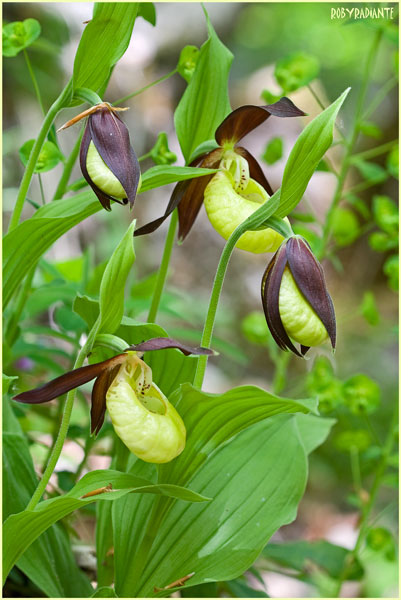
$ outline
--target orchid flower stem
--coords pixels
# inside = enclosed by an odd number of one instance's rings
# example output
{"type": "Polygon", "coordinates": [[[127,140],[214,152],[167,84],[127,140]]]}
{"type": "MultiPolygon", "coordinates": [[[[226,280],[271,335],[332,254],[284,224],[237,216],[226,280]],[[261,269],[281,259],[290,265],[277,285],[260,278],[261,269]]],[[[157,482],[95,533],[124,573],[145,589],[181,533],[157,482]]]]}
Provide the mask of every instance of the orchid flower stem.
{"type": "MultiPolygon", "coordinates": [[[[202,347],[210,348],[218,305],[225,277],[226,272],[231,255],[239,239],[246,231],[256,229],[268,220],[276,209],[280,191],[278,190],[273,196],[236,228],[228,239],[221,255],[214,281],[203,331],[201,342],[202,347]]],[[[197,366],[194,381],[194,387],[201,389],[207,365],[207,356],[198,356],[197,366]]]]}
{"type": "Polygon", "coordinates": [[[317,255],[319,261],[325,256],[328,243],[330,239],[333,218],[338,205],[342,198],[345,181],[351,163],[350,159],[359,134],[359,125],[361,118],[371,72],[373,65],[382,36],[382,31],[378,30],[374,38],[366,61],[364,73],[357,101],[357,106],[351,134],[350,140],[346,147],[346,151],[338,177],[337,184],[333,199],[328,211],[323,229],[320,249],[317,255]]]}
{"type": "Polygon", "coordinates": [[[63,172],[60,179],[53,197],[53,201],[56,200],[61,199],[65,193],[71,174],[79,153],[82,138],[84,131],[83,127],[68,158],[64,164],[63,172]]]}
{"type": "Polygon", "coordinates": [[[147,321],[151,323],[155,322],[163,291],[166,282],[169,264],[171,256],[178,220],[178,213],[176,208],[171,215],[169,227],[166,238],[163,254],[158,273],[155,287],[149,312],[147,321]]]}
{"type": "Polygon", "coordinates": [[[71,97],[72,83],[70,82],[64,89],[60,95],[51,106],[44,120],[40,131],[36,139],[29,158],[20,186],[15,206],[9,224],[9,232],[17,227],[19,223],[27,193],[33,176],[35,167],[41,150],[47,135],[52,125],[54,120],[61,109],[66,106],[67,100],[71,97]]]}
{"type": "MultiPolygon", "coordinates": [[[[222,252],[215,276],[202,336],[201,345],[203,347],[209,348],[211,343],[217,309],[223,285],[228,264],[235,246],[244,231],[241,224],[230,236],[222,252]]],[[[199,356],[194,381],[194,386],[201,390],[207,364],[207,356],[199,356]]]]}
{"type": "MultiPolygon", "coordinates": [[[[68,392],[64,407],[64,410],[57,438],[52,450],[48,463],[41,480],[26,508],[28,510],[33,510],[41,499],[60,456],[68,431],[71,415],[76,393],[76,388],[68,392]]],[[[94,335],[89,334],[88,338],[85,344],[81,349],[77,357],[74,366],[74,370],[82,366],[93,345],[94,335]]]]}
{"type": "Polygon", "coordinates": [[[28,69],[33,85],[37,99],[39,105],[43,114],[45,115],[45,112],[41,96],[39,87],[35,76],[29,56],[25,48],[23,51],[25,59],[28,69]]]}
{"type": "Polygon", "coordinates": [[[155,81],[136,91],[113,102],[113,106],[125,103],[128,100],[139,95],[155,85],[164,81],[168,79],[172,76],[177,73],[177,67],[175,69],[155,81]]]}

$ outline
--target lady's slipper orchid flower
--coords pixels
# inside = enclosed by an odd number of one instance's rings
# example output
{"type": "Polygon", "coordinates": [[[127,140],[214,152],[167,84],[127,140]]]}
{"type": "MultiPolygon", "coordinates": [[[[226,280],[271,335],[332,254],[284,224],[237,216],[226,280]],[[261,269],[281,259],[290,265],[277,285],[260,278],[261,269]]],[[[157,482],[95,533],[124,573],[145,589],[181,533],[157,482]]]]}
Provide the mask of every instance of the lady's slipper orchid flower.
{"type": "Polygon", "coordinates": [[[289,349],[299,356],[304,356],[311,346],[318,346],[329,337],[334,350],[336,342],[336,323],[333,303],[327,290],[323,270],[306,241],[298,236],[293,236],[281,245],[266,269],[262,281],[262,302],[268,326],[274,339],[281,349],[285,350],[289,349]],[[294,346],[291,339],[301,344],[301,354],[294,346]]]}
{"type": "MultiPolygon", "coordinates": [[[[213,227],[226,241],[237,227],[263,204],[269,200],[269,196],[265,190],[258,182],[251,178],[247,178],[245,184],[236,187],[235,181],[230,171],[222,170],[215,174],[206,187],[204,194],[204,201],[206,212],[213,227]]],[[[251,231],[242,235],[236,246],[237,248],[255,253],[275,252],[283,241],[284,237],[270,227],[259,231],[251,231]]],[[[287,218],[283,219],[288,222],[287,218]]]]}
{"type": "Polygon", "coordinates": [[[151,368],[136,354],[154,350],[176,348],[186,355],[214,355],[214,351],[204,348],[192,348],[168,338],[155,338],[139,344],[128,347],[125,352],[102,362],[82,367],[65,374],[40,387],[17,395],[14,400],[30,404],[45,403],[83,384],[95,379],[91,399],[91,434],[98,434],[103,424],[106,410],[108,410],[116,433],[131,452],[146,462],[159,463],[169,462],[181,453],[185,446],[186,430],[180,415],[153,381],[151,368]]]}
{"type": "MultiPolygon", "coordinates": [[[[245,164],[247,169],[246,181],[241,182],[246,185],[251,179],[261,186],[270,196],[273,191],[256,159],[244,148],[237,145],[242,138],[266,120],[272,115],[279,117],[294,117],[306,115],[303,111],[299,109],[288,98],[283,97],[276,103],[264,106],[245,105],[235,110],[227,116],[217,129],[215,133],[215,138],[218,148],[196,157],[189,166],[215,169],[220,167],[227,168],[227,162],[232,164],[231,170],[240,176],[245,164]]],[[[135,231],[135,235],[142,235],[155,231],[173,211],[177,206],[179,218],[179,238],[183,241],[190,231],[203,202],[205,189],[214,176],[213,174],[179,182],[175,187],[168,205],[163,216],[141,227],[135,231]]],[[[236,186],[239,180],[235,180],[236,186]]]]}
{"type": "Polygon", "coordinates": [[[112,107],[108,102],[103,102],[82,113],[64,125],[60,130],[68,127],[87,116],[88,118],[80,148],[80,164],[83,176],[91,187],[106,210],[111,211],[111,200],[124,204],[130,203],[132,209],[141,178],[139,163],[130,143],[129,133],[126,126],[116,113],[128,109],[112,107]]]}

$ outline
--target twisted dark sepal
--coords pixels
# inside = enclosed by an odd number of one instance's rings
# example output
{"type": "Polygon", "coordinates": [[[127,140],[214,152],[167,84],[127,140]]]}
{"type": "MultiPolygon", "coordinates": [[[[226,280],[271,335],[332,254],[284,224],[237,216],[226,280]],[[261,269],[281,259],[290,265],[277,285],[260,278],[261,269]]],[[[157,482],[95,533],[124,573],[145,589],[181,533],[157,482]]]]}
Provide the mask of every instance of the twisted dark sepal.
{"type": "MultiPolygon", "coordinates": [[[[178,207],[179,227],[178,237],[182,240],[188,235],[203,203],[205,188],[213,176],[213,174],[178,182],[174,188],[171,197],[164,214],[160,217],[137,229],[134,234],[136,236],[152,233],[170,216],[174,209],[178,207]]],[[[217,168],[221,159],[222,154],[222,150],[219,148],[196,158],[189,166],[193,167],[212,168],[217,168]]]]}
{"type": "Polygon", "coordinates": [[[16,395],[13,399],[19,402],[31,404],[38,404],[48,402],[98,377],[104,372],[122,363],[125,359],[125,354],[121,354],[104,361],[90,365],[85,366],[66,373],[43,385],[34,389],[16,395]]]}
{"type": "Polygon", "coordinates": [[[130,144],[128,129],[115,112],[107,108],[102,108],[89,116],[80,149],[80,164],[83,175],[97,196],[103,207],[107,210],[111,210],[110,200],[119,201],[101,190],[92,182],[86,168],[87,154],[90,142],[92,141],[101,157],[111,171],[120,182],[127,196],[127,201],[122,203],[128,203],[133,207],[140,178],[140,167],[135,153],[130,144]]]}
{"type": "Polygon", "coordinates": [[[284,117],[296,117],[306,115],[303,111],[297,108],[289,98],[284,97],[274,104],[264,106],[246,105],[238,108],[228,115],[220,125],[216,131],[215,138],[220,146],[225,142],[229,141],[236,143],[271,116],[284,117]]]}
{"type": "Polygon", "coordinates": [[[288,240],[286,246],[286,254],[290,270],[298,287],[306,299],[312,307],[322,322],[329,336],[333,349],[335,348],[336,342],[336,321],[333,303],[327,289],[324,274],[322,267],[315,257],[306,241],[297,237],[293,237],[288,240]]]}
{"type": "MultiPolygon", "coordinates": [[[[268,326],[273,338],[279,347],[283,350],[290,350],[299,357],[303,357],[293,344],[290,339],[282,323],[279,308],[279,295],[282,278],[284,270],[287,264],[286,244],[282,244],[270,262],[263,276],[261,292],[262,298],[262,304],[268,326]]],[[[305,352],[310,349],[306,348],[305,352]]]]}
{"type": "Polygon", "coordinates": [[[170,338],[161,337],[151,339],[139,344],[133,345],[127,348],[126,351],[145,352],[153,350],[162,350],[164,349],[175,348],[181,351],[185,356],[194,355],[204,355],[209,356],[218,354],[214,350],[201,347],[192,347],[181,343],[170,338]]]}

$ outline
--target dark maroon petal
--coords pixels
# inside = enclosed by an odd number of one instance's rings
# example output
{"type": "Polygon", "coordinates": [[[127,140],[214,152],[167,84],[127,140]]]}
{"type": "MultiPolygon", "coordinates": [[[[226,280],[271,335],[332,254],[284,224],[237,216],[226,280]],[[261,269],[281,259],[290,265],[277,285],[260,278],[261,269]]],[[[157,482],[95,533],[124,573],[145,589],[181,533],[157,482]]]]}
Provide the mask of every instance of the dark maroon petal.
{"type": "Polygon", "coordinates": [[[80,165],[82,173],[85,179],[92,189],[98,198],[101,204],[107,211],[111,211],[111,207],[110,203],[112,198],[97,187],[91,179],[88,174],[86,164],[89,145],[92,140],[88,124],[87,123],[84,133],[80,148],[80,165]]]}
{"type": "Polygon", "coordinates": [[[266,270],[262,279],[262,303],[268,327],[274,339],[281,349],[285,350],[289,349],[300,357],[302,356],[292,343],[282,323],[279,308],[279,294],[283,273],[287,263],[285,244],[283,244],[276,253],[266,270]]]}
{"type": "Polygon", "coordinates": [[[130,346],[127,350],[143,352],[154,350],[161,350],[171,348],[175,348],[180,350],[185,356],[194,355],[216,355],[216,352],[210,349],[199,347],[192,347],[181,343],[170,338],[161,337],[159,338],[154,338],[146,341],[140,344],[130,346]]]}
{"type": "Polygon", "coordinates": [[[91,434],[98,434],[103,424],[106,410],[106,393],[117,375],[121,365],[119,364],[111,368],[105,370],[98,376],[92,389],[91,402],[91,434]]]}
{"type": "Polygon", "coordinates": [[[336,339],[336,322],[333,304],[327,289],[323,269],[304,240],[297,237],[289,239],[286,246],[286,250],[289,267],[296,283],[301,292],[319,317],[327,331],[333,348],[335,347],[336,339]]]}
{"type": "Polygon", "coordinates": [[[277,102],[271,105],[260,106],[250,105],[246,105],[238,108],[228,115],[220,125],[216,131],[215,136],[216,141],[221,145],[228,141],[236,143],[272,115],[279,117],[294,117],[306,115],[305,113],[294,105],[290,99],[283,97],[277,102]]]}
{"type": "Polygon", "coordinates": [[[117,114],[106,108],[89,115],[88,121],[91,137],[98,152],[108,167],[120,182],[126,193],[129,202],[132,208],[134,204],[140,177],[140,167],[134,151],[131,146],[128,130],[117,114]]]}
{"type": "Polygon", "coordinates": [[[235,151],[245,158],[248,162],[249,166],[249,171],[250,177],[258,182],[265,190],[271,197],[274,193],[263,172],[258,162],[245,148],[241,147],[236,147],[235,151]]]}
{"type": "MultiPolygon", "coordinates": [[[[212,174],[178,182],[174,188],[169,202],[164,215],[145,225],[137,229],[134,234],[136,236],[152,233],[164,222],[178,205],[179,223],[179,237],[183,240],[189,232],[202,205],[204,189],[213,175],[212,174]]],[[[194,167],[196,166],[210,168],[216,168],[219,164],[222,152],[221,149],[217,149],[195,159],[189,166],[194,167]]]]}
{"type": "Polygon", "coordinates": [[[308,351],[311,348],[303,345],[301,345],[301,352],[302,356],[306,356],[305,355],[308,351]]]}
{"type": "Polygon", "coordinates": [[[105,369],[109,368],[115,364],[122,362],[122,356],[125,360],[125,355],[121,354],[101,362],[79,368],[69,372],[37,388],[22,393],[17,395],[13,399],[22,403],[37,404],[48,402],[64,394],[69,391],[86,383],[99,376],[105,369]]]}
{"type": "MultiPolygon", "coordinates": [[[[214,174],[192,179],[186,182],[188,186],[183,186],[177,189],[177,194],[181,195],[178,207],[179,227],[178,237],[182,241],[186,238],[192,228],[198,214],[203,203],[205,189],[214,174]]],[[[207,154],[198,166],[205,168],[218,168],[223,152],[220,148],[207,154]]],[[[176,187],[178,188],[179,184],[176,187]]]]}
{"type": "MultiPolygon", "coordinates": [[[[181,199],[181,197],[176,191],[179,184],[177,184],[174,189],[171,197],[164,214],[160,217],[144,225],[139,228],[134,232],[134,236],[139,236],[151,233],[160,227],[164,221],[165,221],[178,205],[181,199]]],[[[179,183],[188,183],[186,181],[179,183]]]]}

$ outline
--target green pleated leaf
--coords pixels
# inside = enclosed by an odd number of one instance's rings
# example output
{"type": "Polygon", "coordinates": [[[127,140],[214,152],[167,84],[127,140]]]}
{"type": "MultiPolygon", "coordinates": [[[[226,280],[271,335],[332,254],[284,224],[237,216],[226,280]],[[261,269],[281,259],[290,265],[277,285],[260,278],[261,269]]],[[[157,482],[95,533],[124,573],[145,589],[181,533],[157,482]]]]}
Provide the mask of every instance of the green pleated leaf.
{"type": "MultiPolygon", "coordinates": [[[[89,581],[78,567],[72,552],[69,537],[60,525],[54,525],[34,541],[17,562],[17,565],[33,583],[41,589],[47,596],[55,598],[62,597],[86,597],[93,592],[89,581]]],[[[3,415],[3,424],[5,431],[3,435],[3,518],[7,518],[12,513],[24,510],[37,486],[38,481],[30,454],[27,441],[9,403],[3,399],[3,406],[7,404],[8,410],[3,415]]],[[[10,539],[5,533],[3,537],[4,555],[7,550],[10,539]]]]}
{"type": "Polygon", "coordinates": [[[188,167],[184,167],[165,165],[158,165],[147,170],[142,176],[142,182],[140,190],[141,193],[151,189],[172,183],[215,173],[217,169],[212,169],[188,167]]]}
{"type": "Polygon", "coordinates": [[[280,194],[280,204],[275,216],[283,217],[290,213],[300,201],[311,178],[319,163],[332,143],[333,139],[333,129],[337,115],[350,89],[349,87],[341,96],[307,125],[298,138],[287,161],[284,172],[280,194]]]}
{"type": "Polygon", "coordinates": [[[127,474],[111,470],[94,471],[84,476],[74,487],[71,491],[62,496],[41,502],[34,510],[25,510],[19,513],[10,515],[4,524],[3,537],[5,544],[3,555],[3,577],[5,578],[14,564],[37,538],[52,525],[67,515],[88,504],[95,501],[112,501],[123,496],[128,493],[139,493],[162,494],[190,502],[202,502],[209,499],[181,486],[166,484],[154,485],[146,480],[127,474]],[[113,490],[84,498],[81,496],[111,485],[113,490]]]}
{"type": "Polygon", "coordinates": [[[116,598],[118,597],[115,592],[113,588],[107,587],[101,587],[96,590],[96,592],[90,597],[95,598],[116,598]]]}
{"type": "MultiPolygon", "coordinates": [[[[348,549],[332,544],[323,539],[311,542],[305,541],[293,542],[278,544],[279,543],[268,544],[261,554],[261,558],[267,559],[275,562],[284,567],[294,569],[305,575],[310,579],[311,571],[311,564],[318,568],[322,569],[330,576],[336,578],[340,577],[344,567],[344,562],[349,553],[348,549]]],[[[352,569],[348,574],[348,579],[359,579],[363,572],[359,561],[355,561],[352,569]]]]}
{"type": "Polygon", "coordinates": [[[73,72],[73,88],[88,88],[97,92],[108,79],[111,69],[124,54],[129,44],[138,9],[138,3],[122,2],[101,2],[94,5],[93,15],[92,19],[86,26],[76,53],[73,72]]]}
{"type": "MultiPolygon", "coordinates": [[[[46,172],[52,169],[63,160],[63,156],[57,146],[52,141],[45,141],[40,152],[34,171],[36,173],[46,172]]],[[[24,166],[27,166],[30,154],[35,143],[35,139],[31,139],[24,143],[19,150],[19,156],[24,166]]]]}
{"type": "MultiPolygon", "coordinates": [[[[207,505],[184,509],[176,504],[172,506],[157,531],[151,556],[147,561],[140,580],[135,582],[135,597],[149,597],[154,595],[153,586],[163,587],[189,573],[194,573],[185,587],[211,581],[231,580],[241,575],[255,560],[271,536],[279,527],[292,521],[306,484],[307,468],[306,454],[297,427],[295,416],[282,415],[259,423],[242,432],[228,444],[219,447],[192,478],[192,487],[210,495],[214,499],[207,505]]],[[[123,596],[127,595],[130,575],[126,575],[125,583],[121,588],[116,585],[117,594],[123,596]]]]}
{"type": "Polygon", "coordinates": [[[169,398],[172,393],[183,383],[191,383],[195,375],[198,357],[186,356],[176,349],[169,349],[156,352],[147,352],[145,355],[145,361],[152,369],[152,373],[153,379],[165,395],[169,398]]]}
{"type": "Polygon", "coordinates": [[[124,310],[124,294],[126,281],[135,259],[133,231],[134,233],[135,221],[133,221],[109,260],[103,275],[100,287],[99,304],[99,326],[97,332],[105,331],[108,333],[114,333],[118,326],[120,325],[124,310]]]}
{"type": "Polygon", "coordinates": [[[30,269],[36,264],[38,260],[51,246],[55,241],[77,224],[100,210],[101,206],[92,192],[86,191],[67,199],[51,203],[41,208],[29,219],[23,222],[3,238],[3,259],[4,263],[3,278],[3,309],[6,306],[30,269]]]}
{"type": "MultiPolygon", "coordinates": [[[[173,461],[159,468],[159,481],[182,485],[202,473],[212,456],[224,446],[229,447],[238,433],[260,421],[281,413],[307,413],[316,409],[316,402],[310,400],[296,401],[280,398],[254,386],[246,386],[233,389],[221,395],[204,393],[185,383],[170,399],[185,422],[187,433],[187,442],[183,453],[173,461]]],[[[114,545],[115,553],[119,555],[119,570],[116,574],[116,590],[119,595],[129,597],[140,591],[137,586],[139,574],[135,570],[138,561],[142,560],[142,552],[139,543],[144,532],[141,525],[134,537],[126,530],[115,536],[114,545]]],[[[155,513],[161,521],[171,503],[160,502],[154,507],[155,513]]],[[[183,570],[178,577],[173,576],[166,583],[152,580],[152,584],[161,587],[191,572],[183,570]]],[[[137,515],[131,517],[127,506],[123,517],[135,519],[137,515]]],[[[244,484],[245,478],[241,483],[237,482],[238,488],[249,489],[244,484]]],[[[239,573],[229,574],[227,578],[236,577],[239,573]]],[[[230,459],[229,463],[235,465],[237,459],[230,459]]],[[[179,524],[177,532],[184,533],[179,524]]],[[[191,571],[198,571],[198,566],[191,571]]],[[[195,531],[193,539],[197,539],[195,531]]],[[[210,474],[205,474],[206,480],[210,474]]],[[[238,459],[240,465],[242,459],[238,459]]]]}
{"type": "Polygon", "coordinates": [[[188,164],[191,155],[198,145],[208,140],[213,139],[215,130],[231,110],[228,95],[228,76],[233,57],[231,53],[220,41],[205,10],[209,38],[202,46],[191,79],[178,105],[174,117],[175,127],[183,155],[188,164]]]}

